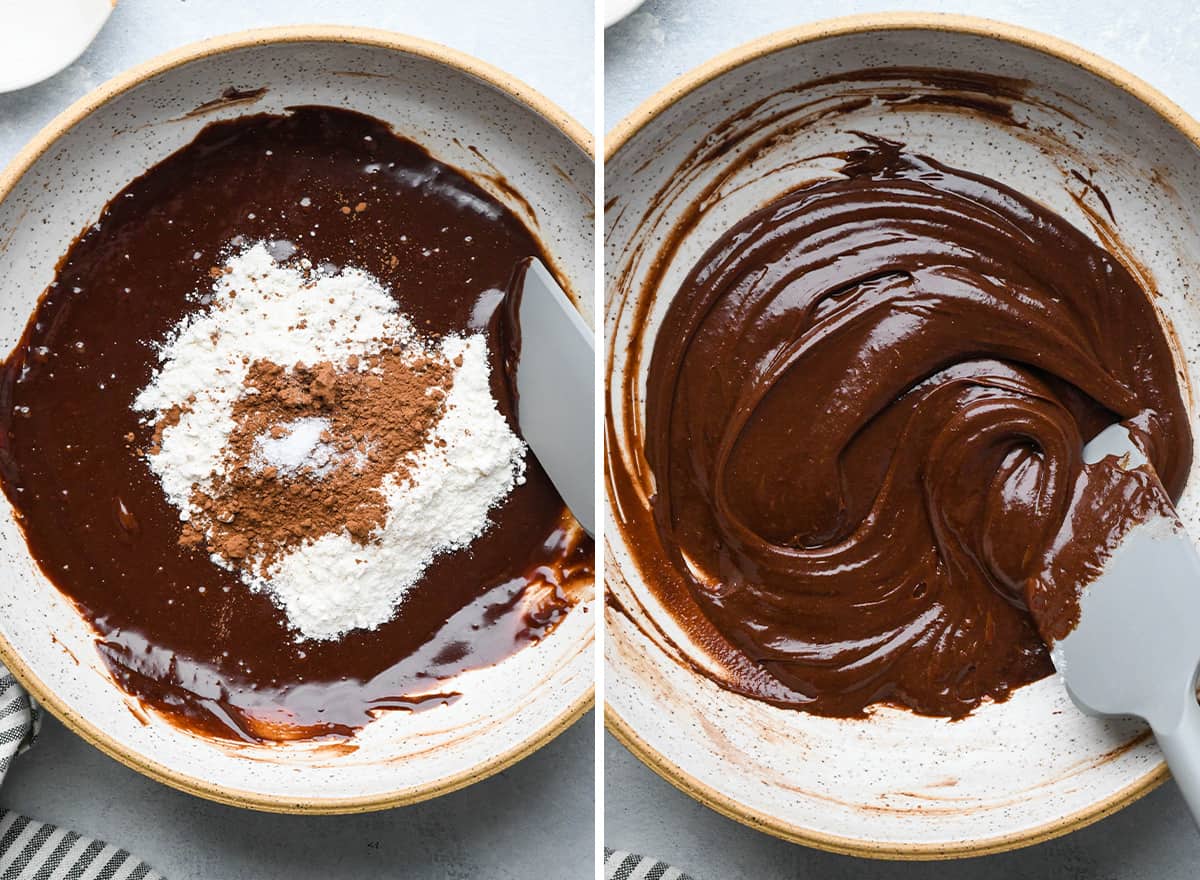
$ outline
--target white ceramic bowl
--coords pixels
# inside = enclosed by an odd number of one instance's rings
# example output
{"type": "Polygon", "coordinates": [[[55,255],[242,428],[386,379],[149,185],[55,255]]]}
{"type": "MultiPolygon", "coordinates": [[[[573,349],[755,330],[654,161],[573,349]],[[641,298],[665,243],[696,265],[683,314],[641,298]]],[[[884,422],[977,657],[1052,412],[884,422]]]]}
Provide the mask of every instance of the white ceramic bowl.
{"type": "MultiPolygon", "coordinates": [[[[646,332],[651,339],[674,289],[705,249],[736,220],[801,183],[833,172],[809,157],[859,144],[854,129],[894,138],[953,166],[982,172],[1047,205],[1141,265],[1154,281],[1163,317],[1173,328],[1188,385],[1200,379],[1200,307],[1192,287],[1200,255],[1195,209],[1200,200],[1200,127],[1158,93],[1107,62],[1051,38],[983,20],[931,15],[878,15],[835,20],[772,36],[727,54],[667,87],[619,125],[609,138],[606,167],[606,328],[613,357],[609,404],[617,419],[641,420],[640,399],[626,412],[618,392],[636,304],[657,293],[646,332]],[[998,115],[956,110],[930,100],[907,102],[879,97],[890,92],[935,95],[947,87],[898,70],[873,83],[812,85],[820,78],[856,71],[906,67],[971,71],[1015,78],[1014,126],[998,115]],[[1100,199],[1073,171],[1092,181],[1108,197],[1115,220],[1110,220],[1100,199]],[[656,261],[665,261],[661,285],[642,284],[656,261]],[[664,251],[669,231],[683,235],[678,250],[664,251]],[[687,211],[703,194],[703,208],[692,226],[687,211]],[[841,103],[854,96],[874,99],[854,110],[841,103]]],[[[1074,709],[1057,679],[1042,680],[953,724],[885,707],[865,720],[837,720],[777,708],[727,692],[672,658],[677,650],[703,663],[703,656],[645,588],[609,509],[606,583],[624,612],[608,610],[606,696],[609,728],[647,763],[684,790],[727,815],[782,837],[835,851],[880,857],[931,858],[999,851],[1064,833],[1125,805],[1166,777],[1160,754],[1140,723],[1089,719],[1074,709]]],[[[1179,510],[1200,536],[1200,473],[1194,472],[1179,510]]],[[[623,456],[618,429],[607,454],[623,456]]]]}
{"type": "MultiPolygon", "coordinates": [[[[477,181],[531,223],[590,323],[593,303],[592,164],[590,137],[574,121],[529,88],[485,64],[437,45],[384,32],[341,28],[301,27],[241,33],[187,47],[119,77],[65,111],[0,176],[0,348],[10,351],[71,240],[125,184],[192,139],[202,126],[216,120],[310,103],[346,107],[381,119],[477,181]],[[219,102],[198,115],[187,112],[218,98],[230,87],[267,90],[256,100],[219,102]],[[522,199],[490,181],[499,175],[522,199]]],[[[254,747],[216,742],[181,730],[157,716],[133,711],[93,647],[93,634],[72,606],[37,569],[6,501],[0,503],[0,657],[47,707],[73,729],[118,759],[157,779],[215,800],[270,810],[304,812],[356,811],[397,805],[444,793],[496,772],[547,742],[587,710],[593,690],[592,601],[577,605],[548,638],[491,668],[464,674],[454,685],[465,696],[453,705],[425,712],[390,714],[368,725],[353,740],[354,749],[302,743],[254,747]]]]}
{"type": "Polygon", "coordinates": [[[60,72],[81,55],[93,41],[115,8],[116,0],[40,0],[36,3],[14,2],[0,4],[0,93],[24,88],[42,81],[60,72]]]}
{"type": "Polygon", "coordinates": [[[623,20],[639,8],[646,0],[603,0],[604,28],[608,28],[623,20]]]}

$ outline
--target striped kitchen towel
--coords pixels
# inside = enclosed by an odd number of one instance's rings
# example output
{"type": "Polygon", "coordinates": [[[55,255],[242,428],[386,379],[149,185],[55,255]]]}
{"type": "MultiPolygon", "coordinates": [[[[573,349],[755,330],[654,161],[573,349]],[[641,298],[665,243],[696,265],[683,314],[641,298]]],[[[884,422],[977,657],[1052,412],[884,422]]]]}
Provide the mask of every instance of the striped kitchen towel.
{"type": "MultiPolygon", "coordinates": [[[[0,809],[0,880],[162,880],[161,875],[123,849],[47,824],[35,821],[11,811],[0,809]]],[[[10,673],[0,664],[0,781],[2,781],[14,757],[31,745],[40,725],[41,711],[10,673]]]]}
{"type": "Polygon", "coordinates": [[[604,873],[605,880],[693,880],[690,876],[662,862],[635,854],[605,848],[604,873]]]}

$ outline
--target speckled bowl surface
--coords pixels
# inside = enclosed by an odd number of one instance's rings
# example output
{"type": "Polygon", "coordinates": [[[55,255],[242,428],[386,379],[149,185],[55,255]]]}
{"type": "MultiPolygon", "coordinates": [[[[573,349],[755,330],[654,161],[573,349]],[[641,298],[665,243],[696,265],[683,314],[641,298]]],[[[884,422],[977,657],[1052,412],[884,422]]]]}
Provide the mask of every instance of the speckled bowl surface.
{"type": "MultiPolygon", "coordinates": [[[[847,18],[778,34],[723,56],[670,86],[621,123],[610,136],[606,166],[606,325],[612,357],[608,403],[617,420],[642,418],[639,399],[626,411],[618,393],[637,304],[652,296],[646,350],[679,281],[709,245],[739,218],[804,182],[831,175],[834,164],[812,159],[855,146],[858,130],[902,141],[915,151],[999,180],[1052,208],[1150,274],[1163,318],[1175,333],[1181,374],[1190,391],[1200,376],[1200,306],[1191,287],[1200,261],[1200,236],[1193,207],[1200,203],[1200,129],[1158,93],[1106,62],[1051,38],[981,20],[925,14],[847,18]],[[1012,78],[1011,114],[952,106],[942,98],[995,100],[992,88],[928,76],[929,68],[1012,78]],[[657,260],[664,273],[657,288],[645,282],[657,260]],[[875,73],[848,82],[837,77],[864,71],[875,73]]],[[[606,583],[615,601],[607,613],[606,695],[609,729],[663,776],[719,811],[778,836],[835,851],[891,858],[933,858],[999,851],[1065,833],[1128,803],[1166,777],[1164,762],[1141,724],[1129,720],[1100,721],[1077,712],[1054,677],[1020,689],[1005,703],[985,705],[963,721],[949,722],[882,707],[864,721],[822,718],[741,697],[688,670],[679,653],[703,663],[703,655],[645,588],[610,509],[606,522],[606,583]]],[[[1184,520],[1200,535],[1200,474],[1194,474],[1179,508],[1184,520]]],[[[619,430],[609,441],[608,456],[625,455],[619,430]]]]}
{"type": "MultiPolygon", "coordinates": [[[[201,127],[215,120],[311,103],[345,107],[380,118],[440,159],[465,171],[516,212],[541,239],[590,323],[593,299],[592,164],[590,139],[580,126],[538,94],[493,68],[443,47],[390,33],[343,28],[301,27],[241,33],[188,47],[125,74],[63,112],[0,177],[0,350],[11,351],[70,241],[124,185],[194,137],[201,127]],[[229,89],[266,90],[256,97],[213,102],[229,89]],[[493,183],[504,179],[519,196],[493,183]]],[[[205,797],[260,809],[296,812],[356,811],[397,805],[438,795],[494,773],[548,741],[587,710],[593,691],[593,602],[577,604],[548,638],[493,667],[463,674],[454,685],[464,696],[453,705],[417,713],[390,713],[369,724],[347,744],[234,745],[203,738],[139,710],[114,683],[93,646],[93,633],[74,608],[38,570],[4,500],[0,517],[0,657],[47,707],[73,729],[118,759],[155,778],[205,797]]]]}

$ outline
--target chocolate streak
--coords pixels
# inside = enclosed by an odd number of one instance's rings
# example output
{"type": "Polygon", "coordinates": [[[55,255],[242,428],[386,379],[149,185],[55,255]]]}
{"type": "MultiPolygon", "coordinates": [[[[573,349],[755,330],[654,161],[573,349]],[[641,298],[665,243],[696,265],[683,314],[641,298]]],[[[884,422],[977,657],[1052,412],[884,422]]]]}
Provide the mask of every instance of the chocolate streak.
{"type": "MultiPolygon", "coordinates": [[[[1076,593],[1132,521],[1153,511],[1151,498],[1109,461],[1085,467],[1080,456],[1084,442],[1113,421],[1124,420],[1174,498],[1182,490],[1191,461],[1191,436],[1170,346],[1149,296],[1125,267],[1064,220],[1004,185],[904,152],[902,145],[867,137],[867,146],[844,155],[843,176],[803,187],[742,220],[712,246],[682,283],[656,333],[645,395],[644,463],[655,480],[649,508],[638,500],[646,478],[619,456],[609,455],[609,483],[624,535],[646,582],[716,665],[696,667],[735,692],[824,715],[854,717],[876,703],[898,704],[928,715],[958,717],[1052,671],[1047,650],[1028,609],[1031,600],[1047,635],[1072,627],[1076,593]]],[[[626,444],[634,449],[639,431],[627,421],[626,444]]]]}
{"type": "Polygon", "coordinates": [[[56,283],[42,298],[22,340],[5,364],[0,391],[0,464],[4,489],[21,520],[31,551],[44,571],[94,625],[101,653],[123,688],[181,723],[217,736],[257,741],[352,733],[380,711],[433,705],[456,698],[448,677],[497,662],[547,634],[591,585],[593,550],[533,457],[527,456],[527,479],[491,516],[494,526],[467,549],[439,557],[409,594],[394,620],[373,631],[354,631],[338,641],[298,643],[268,596],[250,592],[233,574],[213,564],[203,548],[188,552],[178,546],[181,524],[142,455],[152,433],[130,406],[156,367],[151,344],[198,305],[191,292],[206,289],[229,246],[269,239],[277,258],[364,269],[390,287],[401,308],[425,334],[488,331],[494,396],[513,426],[512,402],[492,321],[518,264],[543,252],[513,213],[456,171],[371,118],[332,108],[300,108],[285,116],[256,115],[209,125],[195,140],[125,188],[63,257],[56,283]]]}

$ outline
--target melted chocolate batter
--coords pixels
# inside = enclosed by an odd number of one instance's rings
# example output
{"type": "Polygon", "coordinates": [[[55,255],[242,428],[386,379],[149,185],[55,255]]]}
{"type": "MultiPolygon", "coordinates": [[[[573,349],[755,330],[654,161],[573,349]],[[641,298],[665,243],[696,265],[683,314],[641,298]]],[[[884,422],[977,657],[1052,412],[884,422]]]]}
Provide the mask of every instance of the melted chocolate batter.
{"type": "Polygon", "coordinates": [[[1128,526],[1155,507],[1138,474],[1121,478],[1111,460],[1089,467],[1081,461],[1084,441],[1115,420],[1128,425],[1174,499],[1183,488],[1191,458],[1191,436],[1170,346],[1147,292],[1124,266],[1066,221],[1006,186],[905,152],[901,145],[869,137],[867,146],[845,155],[844,177],[809,185],[745,218],[713,245],[682,283],[655,337],[646,390],[644,442],[631,427],[627,447],[641,450],[655,484],[648,511],[634,486],[646,479],[610,455],[610,483],[623,529],[646,580],[718,666],[701,670],[737,692],[820,714],[850,718],[883,701],[931,715],[955,717],[1052,672],[1047,650],[1028,609],[1032,603],[1047,637],[1073,627],[1076,592],[1128,526]]]}
{"type": "Polygon", "coordinates": [[[501,357],[499,310],[517,266],[542,250],[513,214],[462,175],[371,118],[341,110],[302,107],[286,116],[253,116],[210,125],[191,143],[121,191],[63,259],[56,282],[43,296],[21,342],[5,364],[0,392],[0,464],[4,490],[19,514],[32,552],[45,572],[95,626],[100,652],[125,690],[187,725],[216,736],[266,741],[352,733],[380,710],[434,705],[457,697],[441,680],[500,660],[548,633],[591,582],[593,546],[570,517],[533,455],[527,457],[527,480],[492,515],[494,526],[467,549],[439,557],[409,594],[393,620],[373,631],[354,631],[338,641],[296,643],[280,610],[199,551],[181,549],[179,517],[136,448],[148,446],[150,432],[130,406],[156,366],[151,344],[197,305],[188,295],[212,284],[209,272],[231,245],[271,239],[279,256],[369,271],[392,289],[403,311],[428,333],[488,330],[494,394],[513,426],[511,395],[501,357]]]}

